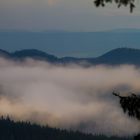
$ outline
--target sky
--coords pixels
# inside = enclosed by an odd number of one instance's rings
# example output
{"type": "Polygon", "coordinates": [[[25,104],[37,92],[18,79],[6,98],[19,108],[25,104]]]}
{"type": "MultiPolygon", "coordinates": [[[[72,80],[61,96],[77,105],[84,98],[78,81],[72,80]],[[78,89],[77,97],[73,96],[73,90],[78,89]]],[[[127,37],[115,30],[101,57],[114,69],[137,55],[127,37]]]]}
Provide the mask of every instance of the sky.
{"type": "Polygon", "coordinates": [[[136,1],[136,7],[138,7],[134,10],[133,14],[130,14],[129,9],[129,7],[125,8],[118,9],[113,5],[109,5],[104,8],[96,8],[93,3],[93,0],[38,0],[0,0],[0,30],[15,30],[38,31],[58,30],[65,31],[94,31],[107,30],[119,28],[140,28],[140,5],[139,1],[136,1]]]}

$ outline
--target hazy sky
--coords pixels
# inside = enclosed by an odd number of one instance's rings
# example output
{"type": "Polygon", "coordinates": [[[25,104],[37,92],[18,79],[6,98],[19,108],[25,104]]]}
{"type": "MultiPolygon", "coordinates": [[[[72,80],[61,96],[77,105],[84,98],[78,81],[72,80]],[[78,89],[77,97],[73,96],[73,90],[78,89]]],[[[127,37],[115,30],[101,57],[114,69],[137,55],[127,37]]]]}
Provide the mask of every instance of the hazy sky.
{"type": "Polygon", "coordinates": [[[34,31],[55,30],[80,31],[89,31],[106,30],[114,28],[140,28],[140,8],[140,4],[138,0],[136,4],[137,7],[132,15],[129,12],[129,8],[122,8],[118,10],[118,9],[113,6],[108,6],[105,8],[98,8],[100,9],[95,8],[93,4],[93,0],[38,0],[0,0],[0,30],[5,30],[10,29],[15,30],[30,30],[34,31]]]}

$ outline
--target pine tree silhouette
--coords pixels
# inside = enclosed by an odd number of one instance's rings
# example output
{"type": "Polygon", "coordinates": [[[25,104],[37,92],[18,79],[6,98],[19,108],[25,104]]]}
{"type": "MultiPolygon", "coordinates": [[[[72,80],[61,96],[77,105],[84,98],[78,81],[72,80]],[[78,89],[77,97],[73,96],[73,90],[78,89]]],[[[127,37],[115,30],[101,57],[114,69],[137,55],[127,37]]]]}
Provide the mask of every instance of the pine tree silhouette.
{"type": "MultiPolygon", "coordinates": [[[[120,101],[120,104],[124,112],[125,113],[126,113],[131,117],[133,117],[139,120],[140,122],[140,96],[132,93],[131,95],[124,97],[126,96],[120,96],[120,94],[113,92],[113,95],[119,97],[120,101]]],[[[140,140],[140,134],[136,136],[135,135],[134,140],[140,140]]]]}

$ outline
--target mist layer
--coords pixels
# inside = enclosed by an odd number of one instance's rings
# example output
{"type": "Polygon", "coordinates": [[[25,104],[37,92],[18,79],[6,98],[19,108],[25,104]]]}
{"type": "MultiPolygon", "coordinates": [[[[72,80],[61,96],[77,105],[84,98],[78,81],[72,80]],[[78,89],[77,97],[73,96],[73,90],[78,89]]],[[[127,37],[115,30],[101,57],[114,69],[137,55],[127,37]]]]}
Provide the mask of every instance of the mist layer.
{"type": "Polygon", "coordinates": [[[36,61],[29,59],[21,63],[10,61],[4,59],[0,59],[0,115],[8,115],[18,120],[27,120],[38,123],[43,124],[47,124],[53,127],[57,127],[76,130],[79,130],[83,132],[110,135],[126,136],[133,135],[139,132],[139,124],[137,120],[130,118],[125,114],[123,112],[119,104],[119,100],[111,94],[113,90],[126,94],[129,92],[133,92],[138,93],[140,90],[140,69],[133,66],[125,65],[116,67],[106,66],[96,66],[85,68],[75,65],[61,66],[63,65],[52,65],[45,62],[36,61]]]}

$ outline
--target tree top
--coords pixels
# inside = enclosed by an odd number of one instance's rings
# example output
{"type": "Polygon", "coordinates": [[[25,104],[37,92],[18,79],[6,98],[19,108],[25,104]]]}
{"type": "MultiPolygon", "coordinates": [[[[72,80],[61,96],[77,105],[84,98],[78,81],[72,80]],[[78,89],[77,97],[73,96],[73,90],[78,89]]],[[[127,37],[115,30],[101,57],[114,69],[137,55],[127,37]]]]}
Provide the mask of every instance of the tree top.
{"type": "Polygon", "coordinates": [[[94,3],[96,7],[101,7],[99,6],[104,7],[106,4],[115,2],[116,5],[117,3],[117,7],[120,8],[122,6],[129,6],[130,10],[131,14],[132,13],[134,8],[135,8],[135,3],[134,5],[135,0],[94,0],[94,3]]]}

